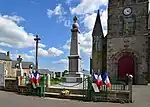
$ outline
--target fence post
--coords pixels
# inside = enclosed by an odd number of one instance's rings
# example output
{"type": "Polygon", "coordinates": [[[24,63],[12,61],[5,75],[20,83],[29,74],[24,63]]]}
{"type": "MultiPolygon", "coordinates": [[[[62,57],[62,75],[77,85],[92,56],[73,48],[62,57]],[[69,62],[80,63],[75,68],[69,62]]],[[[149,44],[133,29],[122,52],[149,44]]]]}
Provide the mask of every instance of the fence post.
{"type": "Polygon", "coordinates": [[[92,85],[91,80],[91,76],[88,76],[88,85],[87,89],[88,87],[87,92],[87,100],[90,101],[91,101],[91,83],[92,85]]]}
{"type": "Polygon", "coordinates": [[[18,86],[22,85],[21,84],[21,78],[22,77],[18,76],[18,86]]]}
{"type": "Polygon", "coordinates": [[[47,74],[47,87],[50,88],[50,74],[47,74]]]}
{"type": "Polygon", "coordinates": [[[128,77],[128,84],[129,96],[129,102],[133,103],[132,102],[132,89],[133,77],[134,76],[130,75],[128,77]]]}

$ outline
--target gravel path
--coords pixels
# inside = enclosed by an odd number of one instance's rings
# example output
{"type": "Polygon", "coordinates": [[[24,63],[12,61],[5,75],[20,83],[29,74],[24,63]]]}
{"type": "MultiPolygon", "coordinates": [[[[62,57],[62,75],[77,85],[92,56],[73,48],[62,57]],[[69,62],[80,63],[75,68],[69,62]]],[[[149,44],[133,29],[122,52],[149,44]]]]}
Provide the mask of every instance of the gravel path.
{"type": "Polygon", "coordinates": [[[133,86],[133,96],[134,102],[131,104],[123,104],[107,103],[97,102],[99,103],[91,102],[83,102],[79,101],[63,100],[51,98],[43,98],[27,96],[18,95],[14,93],[10,92],[8,92],[0,91],[0,107],[101,107],[99,106],[104,107],[150,107],[150,86],[133,86]]]}

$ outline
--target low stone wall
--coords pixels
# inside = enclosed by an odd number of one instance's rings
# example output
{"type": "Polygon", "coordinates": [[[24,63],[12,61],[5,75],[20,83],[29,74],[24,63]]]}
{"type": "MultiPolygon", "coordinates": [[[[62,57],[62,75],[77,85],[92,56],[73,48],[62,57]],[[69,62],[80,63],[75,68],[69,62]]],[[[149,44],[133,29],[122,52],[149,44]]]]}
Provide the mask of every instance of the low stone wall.
{"type": "Polygon", "coordinates": [[[16,92],[18,87],[18,82],[16,78],[6,78],[5,81],[5,86],[4,90],[9,91],[16,92]]]}
{"type": "Polygon", "coordinates": [[[130,96],[129,91],[121,90],[120,91],[114,90],[110,90],[106,92],[92,93],[92,96],[91,97],[93,101],[107,102],[105,101],[110,102],[116,102],[129,103],[130,102],[130,98],[129,100],[130,96]]]}
{"type": "MultiPolygon", "coordinates": [[[[131,79],[128,84],[128,89],[124,90],[115,90],[111,89],[106,91],[97,92],[99,93],[92,91],[94,92],[91,92],[90,100],[91,99],[93,101],[109,101],[113,102],[111,101],[118,102],[132,102],[132,79],[131,79]]],[[[5,81],[5,86],[4,90],[10,91],[17,92],[19,91],[18,89],[18,87],[19,83],[18,78],[6,78],[5,81]]],[[[65,89],[70,91],[70,95],[71,93],[74,97],[80,96],[80,100],[82,96],[83,100],[85,98],[83,97],[87,94],[87,90],[79,89],[65,89]]],[[[64,89],[62,88],[46,88],[45,92],[50,95],[50,93],[57,94],[59,99],[59,96],[61,92],[64,89]]],[[[22,92],[21,90],[28,90],[25,88],[27,87],[20,87],[21,91],[20,89],[20,92],[22,92]]],[[[90,93],[89,91],[88,95],[90,93]]]]}
{"type": "MultiPolygon", "coordinates": [[[[86,91],[82,89],[67,89],[65,90],[69,90],[71,94],[74,94],[81,95],[85,94],[86,91]]],[[[60,92],[64,89],[62,88],[46,88],[46,92],[53,93],[62,93],[60,92]]]]}

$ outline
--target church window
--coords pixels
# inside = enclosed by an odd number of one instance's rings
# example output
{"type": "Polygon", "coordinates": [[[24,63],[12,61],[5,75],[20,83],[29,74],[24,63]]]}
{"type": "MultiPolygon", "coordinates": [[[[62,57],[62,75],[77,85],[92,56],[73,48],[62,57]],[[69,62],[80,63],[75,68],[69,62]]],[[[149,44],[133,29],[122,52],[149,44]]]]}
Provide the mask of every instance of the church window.
{"type": "Polygon", "coordinates": [[[125,19],[124,28],[124,33],[127,35],[133,35],[135,32],[135,27],[136,27],[135,23],[136,25],[135,20],[135,16],[130,16],[132,17],[129,17],[125,19]]]}

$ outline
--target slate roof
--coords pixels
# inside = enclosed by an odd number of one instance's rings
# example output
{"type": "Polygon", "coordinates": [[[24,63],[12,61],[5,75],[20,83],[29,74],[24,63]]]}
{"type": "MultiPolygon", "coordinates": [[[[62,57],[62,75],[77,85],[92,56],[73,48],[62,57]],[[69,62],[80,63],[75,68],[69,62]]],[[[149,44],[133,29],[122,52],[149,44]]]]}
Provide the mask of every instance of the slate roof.
{"type": "MultiPolygon", "coordinates": [[[[29,67],[32,63],[33,66],[35,64],[32,62],[24,62],[23,60],[22,64],[22,68],[25,69],[29,69],[29,67]]],[[[14,60],[12,62],[12,68],[15,68],[16,63],[18,63],[18,61],[14,60]]]]}
{"type": "Polygon", "coordinates": [[[0,53],[0,60],[11,61],[10,57],[5,54],[7,53],[0,53]]]}
{"type": "Polygon", "coordinates": [[[101,21],[100,16],[99,10],[98,9],[97,15],[94,26],[92,34],[92,36],[99,36],[100,38],[104,38],[104,34],[103,33],[101,21]]]}
{"type": "Polygon", "coordinates": [[[41,74],[50,74],[54,71],[51,71],[48,69],[40,69],[37,71],[41,74]]]}

